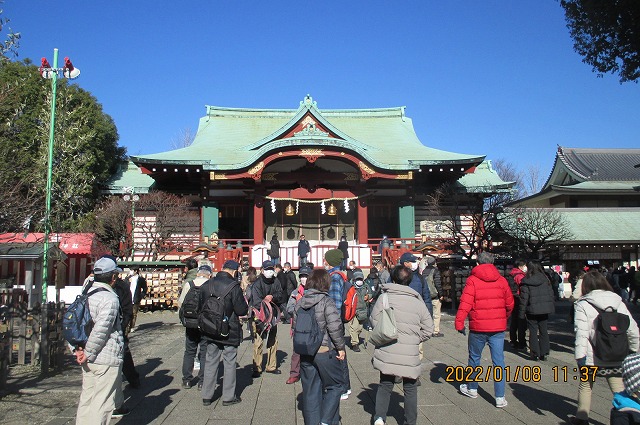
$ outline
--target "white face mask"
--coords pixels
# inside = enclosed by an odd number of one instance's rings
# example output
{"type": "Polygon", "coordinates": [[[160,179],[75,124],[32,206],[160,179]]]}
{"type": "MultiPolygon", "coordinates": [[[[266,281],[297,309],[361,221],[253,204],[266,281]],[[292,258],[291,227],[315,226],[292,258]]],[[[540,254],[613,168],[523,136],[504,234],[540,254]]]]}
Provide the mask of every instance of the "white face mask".
{"type": "Polygon", "coordinates": [[[306,286],[307,278],[308,277],[300,277],[300,282],[302,286],[306,286]]]}
{"type": "Polygon", "coordinates": [[[265,278],[269,279],[273,277],[274,277],[275,273],[274,270],[263,270],[263,274],[265,277],[265,278]]]}
{"type": "Polygon", "coordinates": [[[411,270],[414,271],[418,269],[418,262],[412,262],[411,265],[411,270]]]}
{"type": "Polygon", "coordinates": [[[354,281],[354,285],[357,287],[361,287],[363,283],[363,280],[358,279],[354,281]]]}

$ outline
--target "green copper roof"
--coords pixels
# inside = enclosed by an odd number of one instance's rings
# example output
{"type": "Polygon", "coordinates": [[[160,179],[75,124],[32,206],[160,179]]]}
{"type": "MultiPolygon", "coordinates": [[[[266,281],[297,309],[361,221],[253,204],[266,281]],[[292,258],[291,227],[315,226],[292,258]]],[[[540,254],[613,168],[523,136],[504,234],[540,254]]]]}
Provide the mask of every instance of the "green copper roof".
{"type": "Polygon", "coordinates": [[[202,118],[193,145],[184,148],[156,154],[132,157],[136,163],[201,164],[204,170],[228,170],[248,167],[268,152],[286,147],[325,147],[332,146],[356,152],[373,165],[382,169],[399,170],[417,169],[421,165],[460,164],[480,163],[485,156],[460,154],[427,147],[422,144],[415,133],[411,120],[404,115],[404,107],[380,109],[338,110],[319,110],[311,98],[307,96],[297,110],[270,110],[227,108],[208,106],[206,116],[202,118]],[[312,114],[317,122],[335,134],[335,138],[320,131],[313,131],[293,137],[280,138],[308,113],[312,114]]]}
{"type": "Polygon", "coordinates": [[[617,242],[638,243],[640,240],[640,208],[617,208],[613,209],[605,208],[567,208],[565,209],[557,209],[566,220],[574,236],[568,241],[564,241],[565,243],[590,242],[596,243],[603,242],[617,242]]]}
{"type": "Polygon", "coordinates": [[[121,165],[117,173],[111,177],[106,184],[106,189],[102,192],[109,194],[116,194],[123,193],[123,188],[133,188],[134,193],[142,194],[144,193],[148,193],[155,181],[148,175],[141,172],[140,168],[136,166],[133,162],[130,161],[121,165]]]}
{"type": "Polygon", "coordinates": [[[466,192],[481,193],[510,192],[515,182],[504,182],[493,168],[492,168],[490,160],[486,160],[477,166],[473,173],[466,174],[457,181],[457,184],[463,188],[466,192]]]}

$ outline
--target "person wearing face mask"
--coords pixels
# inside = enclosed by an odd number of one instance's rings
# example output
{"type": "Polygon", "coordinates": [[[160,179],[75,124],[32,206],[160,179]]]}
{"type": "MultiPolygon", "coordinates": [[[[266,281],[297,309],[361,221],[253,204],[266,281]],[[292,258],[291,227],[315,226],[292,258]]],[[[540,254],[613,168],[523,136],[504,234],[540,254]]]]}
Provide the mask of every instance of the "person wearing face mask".
{"type": "Polygon", "coordinates": [[[368,307],[373,295],[373,291],[370,285],[364,283],[364,274],[359,271],[355,271],[352,283],[355,288],[358,295],[356,314],[349,323],[348,330],[350,335],[351,347],[354,352],[360,352],[360,334],[365,330],[365,344],[367,340],[368,324],[368,307]]]}
{"type": "MultiPolygon", "coordinates": [[[[291,269],[290,263],[286,262],[282,268],[280,268],[280,265],[276,264],[277,275],[276,276],[284,294],[289,295],[296,289],[297,285],[297,281],[294,273],[291,269]]],[[[288,323],[291,317],[291,313],[289,313],[287,306],[287,300],[281,305],[282,317],[282,323],[288,323]]]]}
{"type": "MultiPolygon", "coordinates": [[[[300,284],[291,292],[288,300],[286,309],[289,317],[293,318],[295,307],[298,301],[303,297],[307,279],[312,270],[303,265],[299,271],[300,284]]],[[[290,376],[286,382],[286,384],[292,384],[300,380],[300,355],[294,352],[291,356],[291,363],[290,376]]],[[[292,325],[291,335],[293,338],[293,327],[292,325]]]]}
{"type": "Polygon", "coordinates": [[[355,261],[349,261],[347,271],[347,280],[352,281],[354,277],[355,272],[358,272],[363,273],[361,269],[357,267],[355,261]]]}
{"type": "Polygon", "coordinates": [[[520,320],[518,314],[520,307],[520,289],[521,283],[527,272],[526,260],[520,259],[515,262],[515,266],[511,271],[507,279],[511,288],[514,299],[514,308],[513,313],[510,317],[510,342],[513,350],[526,350],[527,346],[526,337],[526,329],[527,327],[526,320],[520,320]]]}
{"type": "MultiPolygon", "coordinates": [[[[263,262],[262,267],[262,272],[252,286],[252,291],[251,302],[253,308],[259,309],[263,300],[278,306],[282,304],[286,301],[286,296],[275,276],[274,264],[268,260],[263,262]]],[[[266,373],[281,374],[281,371],[277,367],[277,360],[276,356],[278,343],[277,338],[277,327],[274,325],[266,337],[267,341],[267,354],[266,373]]],[[[257,378],[261,376],[262,370],[263,346],[264,339],[262,334],[257,331],[255,321],[252,321],[252,329],[255,336],[254,342],[253,365],[253,377],[257,378]]]]}
{"type": "Polygon", "coordinates": [[[410,269],[413,273],[412,280],[409,287],[420,294],[431,316],[433,317],[433,308],[431,296],[428,286],[421,275],[418,269],[418,258],[409,252],[405,252],[400,258],[399,263],[410,269]]]}

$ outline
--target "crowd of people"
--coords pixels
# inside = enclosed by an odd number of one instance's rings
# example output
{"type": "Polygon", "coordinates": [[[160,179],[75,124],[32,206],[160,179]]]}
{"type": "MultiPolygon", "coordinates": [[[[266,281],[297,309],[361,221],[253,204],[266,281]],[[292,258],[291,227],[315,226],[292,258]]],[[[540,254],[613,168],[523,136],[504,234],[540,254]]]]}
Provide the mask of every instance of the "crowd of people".
{"type": "MultiPolygon", "coordinates": [[[[197,384],[204,406],[212,405],[221,360],[223,364],[222,406],[229,406],[243,402],[236,390],[237,353],[246,328],[253,345],[252,377],[257,380],[263,373],[282,374],[277,358],[279,326],[290,322],[294,345],[286,384],[302,381],[302,409],[305,425],[340,424],[340,402],[351,395],[347,350],[358,353],[370,343],[370,334],[388,325],[384,313],[393,312],[395,337],[384,344],[374,344],[372,365],[379,373],[373,424],[385,425],[394,383],[403,385],[405,424],[416,424],[424,344],[430,338],[444,336],[439,326],[444,295],[441,276],[434,257],[404,253],[390,271],[382,261],[376,261],[367,275],[345,256],[344,246],[326,251],[319,268],[309,261],[308,242],[301,237],[300,267],[296,276],[289,263],[280,264],[273,238],[269,257],[258,270],[228,259],[214,276],[210,263],[188,260],[179,303],[181,320],[185,328],[185,345],[182,369],[182,388],[188,389],[197,384]],[[346,294],[357,294],[349,305],[346,294]]],[[[488,344],[493,368],[505,368],[504,343],[507,329],[513,350],[529,350],[531,361],[546,361],[550,354],[548,319],[554,312],[559,290],[554,279],[537,260],[518,260],[506,279],[495,266],[492,253],[480,253],[463,289],[455,319],[455,329],[468,337],[468,367],[480,367],[483,350],[488,344]]],[[[640,346],[638,326],[627,308],[635,270],[614,274],[591,270],[581,273],[572,294],[575,335],[575,357],[578,367],[597,366],[597,376],[605,377],[613,395],[612,423],[640,423],[640,355],[635,354],[640,346]],[[622,330],[603,343],[604,327],[610,325],[622,330]],[[624,343],[624,357],[601,348],[624,343]]],[[[97,411],[103,423],[129,412],[123,405],[121,373],[133,387],[141,385],[126,341],[135,324],[134,307],[146,290],[146,282],[135,270],[125,281],[119,278],[120,269],[114,257],[106,256],[95,263],[93,276],[86,281],[87,290],[93,285],[95,293],[88,300],[94,327],[85,346],[73,348],[78,363],[83,367],[83,392],[78,406],[77,423],[94,423],[97,411]]],[[[576,415],[569,420],[574,424],[588,424],[594,378],[579,383],[576,415]]],[[[502,408],[508,406],[504,376],[494,380],[495,407],[502,408]]],[[[458,387],[462,396],[478,398],[478,384],[472,375],[458,387]]]]}

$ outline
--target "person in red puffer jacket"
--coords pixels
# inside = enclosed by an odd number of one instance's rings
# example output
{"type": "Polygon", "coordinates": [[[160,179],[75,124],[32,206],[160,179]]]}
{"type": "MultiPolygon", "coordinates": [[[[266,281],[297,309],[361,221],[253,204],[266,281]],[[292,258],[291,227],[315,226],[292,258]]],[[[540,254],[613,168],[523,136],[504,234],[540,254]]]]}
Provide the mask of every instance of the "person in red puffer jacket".
{"type": "MultiPolygon", "coordinates": [[[[475,369],[479,365],[483,349],[488,343],[494,368],[505,368],[504,355],[504,334],[507,327],[507,319],[512,313],[514,306],[514,299],[508,283],[493,264],[495,256],[484,251],[477,258],[479,265],[472,270],[462,294],[458,311],[455,320],[455,327],[460,333],[465,334],[465,321],[468,315],[470,332],[468,339],[469,358],[467,364],[475,369]]],[[[494,382],[494,389],[496,401],[496,407],[501,408],[506,407],[504,373],[502,379],[494,382]]],[[[461,393],[472,398],[477,398],[478,394],[476,377],[474,373],[470,378],[470,382],[460,385],[461,393]]]]}

